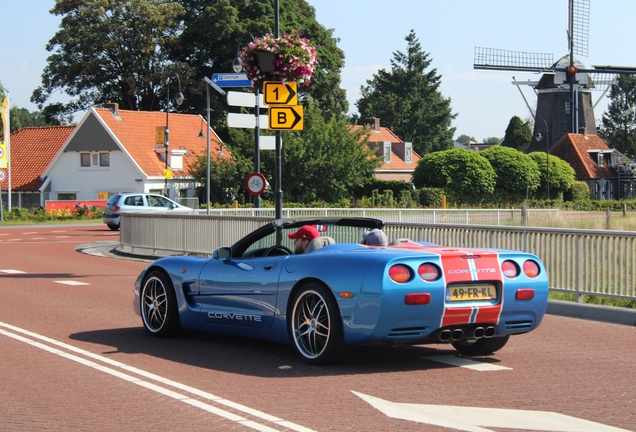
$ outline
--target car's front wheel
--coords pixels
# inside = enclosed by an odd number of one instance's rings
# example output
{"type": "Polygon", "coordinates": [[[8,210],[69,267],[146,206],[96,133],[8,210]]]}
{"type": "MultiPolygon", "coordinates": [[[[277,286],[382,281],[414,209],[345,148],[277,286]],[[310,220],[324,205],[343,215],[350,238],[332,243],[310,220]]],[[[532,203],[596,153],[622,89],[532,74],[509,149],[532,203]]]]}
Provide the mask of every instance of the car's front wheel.
{"type": "Polygon", "coordinates": [[[471,356],[476,355],[484,355],[491,354],[503,348],[508,341],[510,336],[506,335],[501,337],[484,338],[473,340],[461,340],[452,342],[453,347],[462,354],[471,356]]]}
{"type": "Polygon", "coordinates": [[[155,270],[146,276],[142,285],[140,295],[140,305],[142,320],[145,328],[152,336],[159,337],[167,337],[177,334],[181,329],[178,313],[175,293],[172,283],[165,273],[155,270]]]}
{"type": "Polygon", "coordinates": [[[345,344],[341,319],[337,304],[329,290],[321,284],[311,283],[304,286],[297,292],[292,301],[291,315],[288,322],[290,337],[297,352],[306,363],[315,365],[341,362],[350,356],[352,349],[345,344]]]}
{"type": "Polygon", "coordinates": [[[115,231],[120,229],[120,227],[117,223],[117,225],[113,224],[109,224],[107,225],[109,229],[115,231]]]}

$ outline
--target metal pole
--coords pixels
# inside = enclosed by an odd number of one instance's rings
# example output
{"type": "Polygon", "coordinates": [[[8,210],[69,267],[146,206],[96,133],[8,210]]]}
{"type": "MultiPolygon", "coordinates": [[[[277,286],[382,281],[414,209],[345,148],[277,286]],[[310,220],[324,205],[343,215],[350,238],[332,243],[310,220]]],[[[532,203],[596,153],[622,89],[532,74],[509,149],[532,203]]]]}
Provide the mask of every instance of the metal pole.
{"type": "MultiPolygon", "coordinates": [[[[168,171],[168,165],[169,143],[169,77],[166,81],[166,123],[164,131],[164,137],[165,159],[165,170],[168,171]]],[[[164,172],[164,195],[169,198],[167,178],[166,172],[164,172]]]]}
{"type": "Polygon", "coordinates": [[[206,214],[210,214],[210,151],[210,94],[209,86],[206,85],[206,102],[207,122],[206,126],[207,130],[207,156],[206,179],[206,214]]]}
{"type": "MultiPolygon", "coordinates": [[[[258,88],[256,88],[255,93],[255,107],[254,111],[255,117],[255,131],[254,138],[255,142],[254,149],[254,172],[260,173],[260,110],[260,92],[258,88]]],[[[254,199],[254,208],[260,208],[261,205],[260,196],[255,194],[254,199]]]]}
{"type": "MultiPolygon", "coordinates": [[[[275,200],[275,218],[278,219],[282,218],[282,197],[283,195],[281,185],[282,181],[281,166],[281,132],[276,130],[275,150],[276,154],[275,159],[276,168],[275,179],[275,190],[274,194],[275,200]]],[[[274,24],[274,33],[276,38],[280,38],[280,27],[279,0],[275,0],[274,5],[274,11],[275,15],[274,24]]]]}

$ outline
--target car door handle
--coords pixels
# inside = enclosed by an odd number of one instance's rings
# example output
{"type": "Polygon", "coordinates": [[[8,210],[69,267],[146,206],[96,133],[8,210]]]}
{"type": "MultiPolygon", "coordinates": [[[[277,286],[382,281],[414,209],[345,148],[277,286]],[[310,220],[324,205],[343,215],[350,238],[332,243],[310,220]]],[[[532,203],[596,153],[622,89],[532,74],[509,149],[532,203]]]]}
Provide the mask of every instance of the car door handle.
{"type": "Polygon", "coordinates": [[[275,269],[277,265],[276,263],[268,263],[270,264],[265,264],[264,269],[266,271],[270,271],[275,269]]]}

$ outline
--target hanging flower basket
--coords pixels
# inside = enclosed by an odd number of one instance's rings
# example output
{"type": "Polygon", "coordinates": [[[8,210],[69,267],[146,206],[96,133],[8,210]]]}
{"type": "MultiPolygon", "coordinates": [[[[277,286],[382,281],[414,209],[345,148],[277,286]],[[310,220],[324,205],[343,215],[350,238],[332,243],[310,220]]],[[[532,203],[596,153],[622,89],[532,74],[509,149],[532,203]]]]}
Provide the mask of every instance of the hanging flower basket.
{"type": "Polygon", "coordinates": [[[273,80],[288,82],[295,82],[299,85],[309,86],[317,60],[317,53],[315,48],[311,46],[306,38],[302,38],[299,32],[295,31],[291,33],[284,33],[279,39],[269,35],[258,38],[242,49],[239,55],[242,63],[243,69],[247,76],[253,83],[254,89],[262,89],[264,81],[273,80]]]}

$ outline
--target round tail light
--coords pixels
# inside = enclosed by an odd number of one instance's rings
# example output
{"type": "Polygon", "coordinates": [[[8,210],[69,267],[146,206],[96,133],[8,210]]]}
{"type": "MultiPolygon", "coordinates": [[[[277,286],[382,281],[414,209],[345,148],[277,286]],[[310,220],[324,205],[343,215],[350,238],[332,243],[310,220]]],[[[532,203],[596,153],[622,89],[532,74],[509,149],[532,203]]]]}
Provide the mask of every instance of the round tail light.
{"type": "Polygon", "coordinates": [[[501,268],[504,275],[509,278],[514,278],[518,276],[520,271],[519,268],[515,262],[510,260],[507,260],[502,263],[501,268]]]}
{"type": "Polygon", "coordinates": [[[399,283],[404,283],[410,281],[412,278],[412,273],[410,268],[406,266],[401,264],[393,265],[389,270],[389,276],[392,281],[399,283]]]}
{"type": "Polygon", "coordinates": [[[523,270],[526,276],[531,277],[529,278],[534,278],[538,276],[540,272],[539,266],[536,262],[531,260],[528,260],[524,262],[523,266],[523,270]]]}
{"type": "Polygon", "coordinates": [[[424,281],[431,282],[436,280],[440,278],[441,273],[439,267],[433,264],[429,263],[425,263],[420,265],[418,269],[418,274],[424,281]]]}

